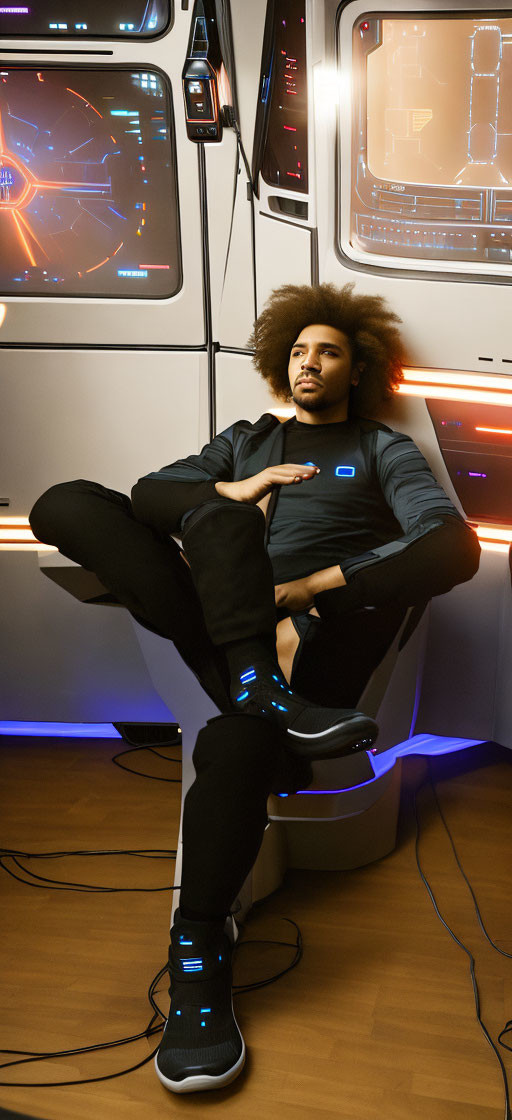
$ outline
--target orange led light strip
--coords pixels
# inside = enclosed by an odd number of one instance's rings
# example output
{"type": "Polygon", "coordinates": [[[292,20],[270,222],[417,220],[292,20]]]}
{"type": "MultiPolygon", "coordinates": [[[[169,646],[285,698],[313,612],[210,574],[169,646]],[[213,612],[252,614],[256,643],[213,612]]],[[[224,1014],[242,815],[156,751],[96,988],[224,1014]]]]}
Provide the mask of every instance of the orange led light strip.
{"type": "Polygon", "coordinates": [[[30,549],[48,552],[58,552],[56,547],[38,542],[31,530],[28,520],[22,517],[0,517],[0,550],[11,549],[30,549]]]}
{"type": "Polygon", "coordinates": [[[475,431],[490,433],[509,435],[512,435],[512,429],[505,429],[488,427],[484,427],[476,426],[475,431]]]}
{"type": "MultiPolygon", "coordinates": [[[[59,550],[55,546],[47,545],[37,541],[30,528],[28,520],[22,517],[0,517],[0,548],[23,549],[31,548],[41,551],[56,552],[59,550]]],[[[507,553],[512,542],[512,528],[497,528],[475,524],[470,525],[476,533],[483,549],[507,553]]]]}
{"type": "Polygon", "coordinates": [[[483,550],[507,554],[512,543],[512,529],[500,528],[478,525],[471,525],[478,537],[481,546],[483,550]]]}
{"type": "Polygon", "coordinates": [[[404,380],[399,386],[397,392],[404,395],[479,403],[512,406],[512,377],[488,374],[481,375],[468,372],[403,367],[404,380]]]}

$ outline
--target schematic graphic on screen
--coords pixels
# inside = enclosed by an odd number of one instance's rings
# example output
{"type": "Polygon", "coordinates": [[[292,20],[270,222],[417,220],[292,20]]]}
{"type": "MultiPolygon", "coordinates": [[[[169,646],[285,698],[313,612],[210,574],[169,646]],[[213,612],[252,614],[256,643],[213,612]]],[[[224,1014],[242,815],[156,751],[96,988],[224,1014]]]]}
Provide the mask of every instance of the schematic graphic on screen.
{"type": "Polygon", "coordinates": [[[374,253],[454,260],[508,263],[512,262],[512,19],[508,17],[438,18],[422,15],[364,19],[353,28],[355,98],[351,244],[374,253]]]}
{"type": "Polygon", "coordinates": [[[3,293],[76,295],[89,294],[120,296],[169,296],[178,288],[180,268],[175,177],[170,134],[170,105],[163,78],[153,72],[62,70],[58,68],[39,71],[19,67],[0,71],[0,287],[3,293]]]}

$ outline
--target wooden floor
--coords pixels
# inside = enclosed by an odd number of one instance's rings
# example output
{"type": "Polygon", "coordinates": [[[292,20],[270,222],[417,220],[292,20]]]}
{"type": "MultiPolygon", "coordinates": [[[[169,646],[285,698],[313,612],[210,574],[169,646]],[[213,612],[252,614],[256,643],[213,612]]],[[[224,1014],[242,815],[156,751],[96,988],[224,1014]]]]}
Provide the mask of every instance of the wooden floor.
{"type": "MultiPolygon", "coordinates": [[[[232,1120],[310,1120],[503,1120],[504,1096],[498,1063],[476,1022],[468,961],[437,918],[416,867],[411,793],[427,773],[422,760],[409,759],[404,766],[404,787],[397,848],[385,859],[354,872],[289,872],[282,888],[250,913],[241,938],[290,941],[289,917],[299,924],[305,946],[302,962],[274,985],[236,996],[236,1014],[249,1049],[243,1075],[226,1091],[176,1096],[162,1088],[150,1064],[116,1080],[60,1088],[0,1088],[1,1106],[49,1120],[159,1120],[164,1116],[221,1115],[232,1120]]],[[[170,893],[86,894],[26,887],[1,872],[2,1045],[13,1050],[56,1050],[119,1038],[142,1030],[150,1018],[146,987],[166,959],[170,893]]],[[[173,848],[177,839],[180,787],[120,772],[110,761],[118,742],[5,738],[0,741],[4,846],[31,851],[102,848],[173,848]]],[[[433,764],[437,788],[465,870],[475,890],[489,933],[503,950],[512,953],[511,854],[512,753],[490,746],[442,758],[433,764]]],[[[421,824],[420,856],[444,916],[475,955],[483,1018],[494,1040],[512,1013],[512,961],[498,954],[485,942],[428,784],[418,796],[421,824]]],[[[172,882],[171,862],[123,857],[72,858],[30,864],[41,875],[96,884],[154,886],[172,882]]],[[[0,1080],[52,1081],[101,1076],[141,1060],[150,1050],[144,1040],[116,1050],[0,1071],[0,1080]]],[[[235,981],[242,984],[276,972],[290,960],[291,948],[249,944],[238,949],[235,981]]],[[[128,764],[165,776],[179,775],[179,766],[143,752],[128,756],[128,764]]],[[[500,1047],[512,1087],[512,1055],[500,1047]]]]}

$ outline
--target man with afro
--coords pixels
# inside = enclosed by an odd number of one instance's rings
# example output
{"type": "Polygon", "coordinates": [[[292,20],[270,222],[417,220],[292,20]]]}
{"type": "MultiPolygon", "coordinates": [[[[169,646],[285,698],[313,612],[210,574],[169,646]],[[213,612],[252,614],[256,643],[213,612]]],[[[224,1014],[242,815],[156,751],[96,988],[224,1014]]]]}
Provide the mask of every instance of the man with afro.
{"type": "Polygon", "coordinates": [[[273,292],[249,339],[256,367],[277,399],[293,403],[295,415],[283,423],[273,414],[234,423],[200,451],[139,479],[129,497],[87,480],[58,484],[39,497],[29,518],[35,536],[98,575],[105,586],[146,627],[172,640],[221,712],[199,734],[193,756],[197,776],[184,801],[181,900],[171,931],[169,960],[171,1006],[155,1067],[161,1082],[173,1092],[188,1092],[225,1086],[239,1074],[245,1061],[245,1044],[232,1010],[231,961],[234,927],[229,910],[258,853],[267,821],[268,793],[306,788],[312,779],[311,762],[368,749],[378,734],[376,723],[357,710],[358,698],[397,632],[410,605],[418,608],[475,574],[479,560],[478,540],[437,482],[414,441],[373,418],[400,383],[404,356],[396,316],[378,296],[354,295],[352,285],[321,284],[314,287],[286,285],[273,292]]]}

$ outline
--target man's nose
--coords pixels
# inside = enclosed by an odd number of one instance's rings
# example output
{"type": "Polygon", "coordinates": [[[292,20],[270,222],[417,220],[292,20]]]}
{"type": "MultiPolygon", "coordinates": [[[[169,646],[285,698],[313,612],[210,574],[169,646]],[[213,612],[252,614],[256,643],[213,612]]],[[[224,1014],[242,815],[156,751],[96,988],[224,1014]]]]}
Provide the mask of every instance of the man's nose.
{"type": "Polygon", "coordinates": [[[307,368],[305,369],[314,368],[319,368],[319,362],[317,357],[313,354],[305,356],[301,365],[301,368],[307,368]]]}

